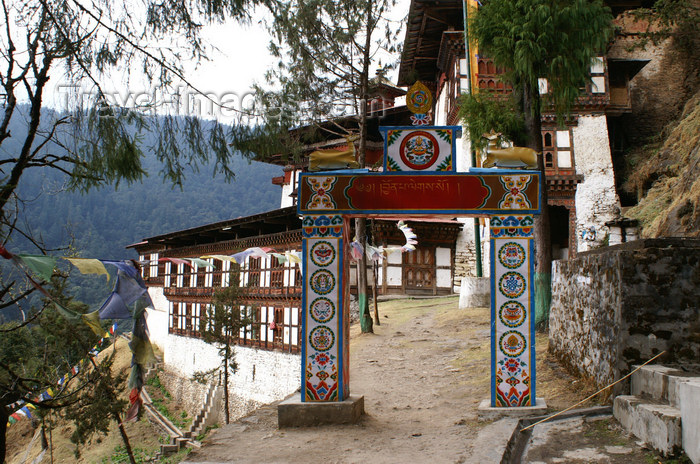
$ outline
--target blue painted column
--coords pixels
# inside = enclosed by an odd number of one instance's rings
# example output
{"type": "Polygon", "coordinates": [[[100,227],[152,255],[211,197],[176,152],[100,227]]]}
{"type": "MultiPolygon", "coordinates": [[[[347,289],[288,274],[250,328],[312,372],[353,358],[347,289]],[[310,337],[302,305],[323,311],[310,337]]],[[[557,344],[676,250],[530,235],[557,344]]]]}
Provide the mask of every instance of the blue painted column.
{"type": "Polygon", "coordinates": [[[344,218],[340,215],[308,215],[303,217],[302,226],[303,266],[302,323],[302,348],[301,357],[302,371],[301,402],[317,402],[342,401],[349,396],[348,373],[348,316],[345,305],[344,237],[344,218]]]}
{"type": "Polygon", "coordinates": [[[535,334],[534,299],[534,221],[531,215],[499,215],[490,217],[491,266],[491,407],[517,407],[534,406],[536,402],[535,334]]]}

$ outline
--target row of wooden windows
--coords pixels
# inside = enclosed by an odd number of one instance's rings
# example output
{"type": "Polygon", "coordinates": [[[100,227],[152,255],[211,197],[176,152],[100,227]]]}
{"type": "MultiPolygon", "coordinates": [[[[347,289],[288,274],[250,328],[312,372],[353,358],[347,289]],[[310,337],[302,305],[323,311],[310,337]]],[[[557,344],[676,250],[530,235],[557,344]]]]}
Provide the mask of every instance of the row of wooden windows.
{"type": "MultiPolygon", "coordinates": [[[[297,306],[286,307],[276,305],[272,306],[240,306],[241,319],[246,321],[247,325],[241,327],[238,333],[234,334],[233,342],[239,345],[254,346],[267,349],[276,349],[291,352],[298,352],[301,335],[301,308],[297,306]]],[[[207,304],[178,302],[171,302],[169,306],[169,333],[179,335],[197,338],[201,338],[205,320],[204,318],[211,306],[207,304]]]]}
{"type": "MultiPolygon", "coordinates": [[[[282,263],[276,258],[272,256],[266,259],[260,258],[249,258],[245,266],[239,270],[239,285],[243,287],[270,287],[274,288],[293,287],[300,287],[302,282],[300,265],[291,263],[282,263]]],[[[184,264],[165,263],[164,286],[181,288],[186,287],[228,287],[231,283],[231,276],[232,262],[209,259],[214,267],[190,267],[184,264]]]]}

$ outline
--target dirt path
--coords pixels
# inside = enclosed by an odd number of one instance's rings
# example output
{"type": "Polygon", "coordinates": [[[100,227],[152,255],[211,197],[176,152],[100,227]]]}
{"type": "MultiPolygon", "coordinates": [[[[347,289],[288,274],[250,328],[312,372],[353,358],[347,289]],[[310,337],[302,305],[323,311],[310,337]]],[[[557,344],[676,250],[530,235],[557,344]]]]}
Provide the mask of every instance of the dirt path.
{"type": "Polygon", "coordinates": [[[481,400],[488,396],[489,374],[488,360],[489,342],[488,312],[484,309],[457,310],[457,297],[423,300],[398,300],[384,303],[380,306],[381,322],[373,334],[360,334],[357,326],[351,330],[351,393],[364,395],[366,415],[357,425],[277,430],[276,405],[263,408],[250,416],[216,431],[201,450],[191,453],[187,462],[232,462],[297,463],[314,462],[371,463],[427,462],[442,463],[469,462],[470,444],[484,424],[476,421],[476,408],[481,400]]]}

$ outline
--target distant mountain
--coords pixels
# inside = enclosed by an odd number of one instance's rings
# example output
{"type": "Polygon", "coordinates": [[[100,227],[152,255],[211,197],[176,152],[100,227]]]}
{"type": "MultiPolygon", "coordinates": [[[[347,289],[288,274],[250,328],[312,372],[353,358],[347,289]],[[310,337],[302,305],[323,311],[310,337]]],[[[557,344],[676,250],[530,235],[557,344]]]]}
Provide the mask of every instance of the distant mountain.
{"type": "MultiPolygon", "coordinates": [[[[153,144],[151,134],[142,134],[144,155],[143,166],[150,176],[142,181],[131,185],[109,186],[82,194],[65,190],[66,175],[52,169],[36,168],[27,170],[21,179],[18,192],[25,205],[21,221],[22,228],[31,230],[34,237],[41,238],[48,247],[57,248],[71,244],[81,257],[114,260],[136,258],[135,252],[124,248],[147,237],[224,220],[263,212],[279,207],[281,188],[271,184],[271,178],[283,174],[280,167],[257,162],[250,162],[239,156],[234,159],[232,168],[236,175],[234,181],[228,182],[221,176],[213,176],[214,165],[200,167],[199,171],[187,173],[182,189],[165,182],[159,177],[160,165],[153,153],[145,148],[153,144]]],[[[95,276],[82,276],[76,272],[71,275],[70,281],[74,297],[96,310],[109,293],[113,284],[95,276]]],[[[13,136],[0,146],[0,161],[19,151],[26,131],[24,106],[14,117],[10,129],[13,136]]],[[[8,245],[9,251],[37,253],[36,249],[16,234],[8,245]]],[[[5,280],[24,281],[5,260],[0,260],[0,271],[5,280]]],[[[0,322],[21,318],[20,308],[10,307],[0,311],[0,322]]],[[[25,310],[41,296],[37,294],[22,306],[25,310]]],[[[46,120],[52,116],[52,110],[46,110],[46,120]]]]}
{"type": "MultiPolygon", "coordinates": [[[[199,172],[189,172],[181,189],[163,181],[159,176],[160,166],[154,155],[146,147],[150,146],[148,134],[143,134],[144,166],[150,176],[141,182],[130,185],[111,186],[93,190],[86,194],[64,191],[63,186],[67,176],[53,170],[38,168],[28,170],[22,178],[18,190],[21,198],[27,201],[24,215],[30,228],[52,246],[66,245],[73,236],[75,247],[82,256],[109,259],[133,258],[135,253],[123,247],[147,237],[214,222],[262,212],[279,207],[281,188],[271,184],[271,177],[282,175],[281,167],[249,161],[237,156],[232,165],[237,177],[229,183],[221,175],[213,177],[213,165],[200,168],[199,172]]],[[[12,137],[0,146],[0,160],[18,148],[26,131],[21,114],[13,118],[12,137]]]]}

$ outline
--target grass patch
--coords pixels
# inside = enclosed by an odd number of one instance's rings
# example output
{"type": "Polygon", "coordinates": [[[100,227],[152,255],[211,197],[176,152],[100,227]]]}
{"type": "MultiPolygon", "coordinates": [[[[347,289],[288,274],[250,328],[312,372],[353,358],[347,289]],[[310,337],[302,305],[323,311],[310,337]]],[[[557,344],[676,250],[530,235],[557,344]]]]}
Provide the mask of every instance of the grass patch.
{"type": "Polygon", "coordinates": [[[180,404],[174,401],[170,393],[160,380],[159,375],[162,370],[158,370],[146,383],[151,399],[153,407],[161,413],[166,418],[181,430],[186,430],[191,424],[193,419],[186,411],[182,409],[180,404]]]}
{"type": "Polygon", "coordinates": [[[184,448],[176,453],[170,456],[160,459],[159,462],[165,464],[174,464],[179,463],[187,457],[192,450],[189,448],[184,448]]]}
{"type": "MultiPolygon", "coordinates": [[[[103,457],[100,464],[116,464],[129,463],[130,461],[126,449],[123,445],[121,445],[114,448],[112,455],[107,457],[103,457]]],[[[138,464],[151,462],[153,456],[156,454],[157,450],[148,450],[134,446],[132,449],[136,463],[138,464]]]]}

